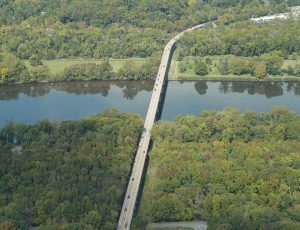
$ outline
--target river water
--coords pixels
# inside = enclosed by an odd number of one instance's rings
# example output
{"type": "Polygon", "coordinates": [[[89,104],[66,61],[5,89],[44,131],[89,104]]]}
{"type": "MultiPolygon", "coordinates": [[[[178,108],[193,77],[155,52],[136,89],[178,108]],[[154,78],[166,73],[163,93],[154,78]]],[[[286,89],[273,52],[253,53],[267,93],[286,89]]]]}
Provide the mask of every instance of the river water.
{"type": "MultiPolygon", "coordinates": [[[[9,121],[19,121],[31,124],[43,119],[58,120],[80,119],[90,115],[94,115],[99,113],[108,108],[114,107],[120,111],[135,112],[140,114],[145,118],[153,87],[153,82],[145,81],[92,81],[88,82],[74,82],[58,83],[36,84],[9,86],[4,86],[0,87],[0,127],[9,121]]],[[[249,109],[260,112],[264,111],[268,111],[275,106],[284,106],[300,114],[300,82],[291,82],[287,83],[279,82],[232,82],[226,81],[222,82],[204,81],[170,81],[168,85],[163,109],[161,119],[166,120],[170,120],[175,118],[179,114],[183,115],[190,114],[199,115],[203,110],[212,109],[222,110],[227,107],[235,107],[242,111],[249,109]]]]}

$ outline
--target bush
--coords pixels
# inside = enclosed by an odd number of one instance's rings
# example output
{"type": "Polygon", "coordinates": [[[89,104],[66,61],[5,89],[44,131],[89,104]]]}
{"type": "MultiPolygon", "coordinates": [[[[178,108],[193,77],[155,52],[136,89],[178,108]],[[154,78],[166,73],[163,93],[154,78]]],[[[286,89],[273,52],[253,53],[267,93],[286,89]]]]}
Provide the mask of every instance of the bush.
{"type": "Polygon", "coordinates": [[[208,73],[208,69],[206,63],[201,60],[195,63],[195,72],[197,75],[201,75],[201,76],[209,74],[208,73]]]}

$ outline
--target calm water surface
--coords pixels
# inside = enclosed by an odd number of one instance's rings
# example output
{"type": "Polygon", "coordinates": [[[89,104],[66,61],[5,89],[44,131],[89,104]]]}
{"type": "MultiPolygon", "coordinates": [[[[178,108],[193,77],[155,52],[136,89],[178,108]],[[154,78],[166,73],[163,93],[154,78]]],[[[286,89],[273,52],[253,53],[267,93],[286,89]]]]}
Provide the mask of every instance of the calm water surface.
{"type": "MultiPolygon", "coordinates": [[[[43,119],[60,120],[80,119],[87,116],[97,114],[108,108],[114,107],[121,111],[135,112],[140,114],[145,118],[153,87],[153,82],[143,81],[119,81],[113,82],[107,81],[92,82],[78,82],[24,85],[0,87],[0,126],[3,126],[8,120],[19,121],[31,124],[43,119]]],[[[294,111],[300,114],[300,82],[291,82],[287,83],[277,82],[266,82],[262,83],[254,82],[228,82],[194,81],[185,82],[173,81],[168,83],[168,87],[161,119],[169,120],[173,119],[179,114],[183,115],[190,114],[199,115],[203,110],[210,109],[216,109],[221,110],[227,107],[234,107],[243,111],[247,109],[251,109],[257,111],[268,111],[275,106],[285,106],[294,111]]]]}
{"type": "Polygon", "coordinates": [[[162,115],[162,119],[168,120],[173,118],[178,114],[185,115],[190,114],[199,115],[204,110],[211,109],[222,110],[227,107],[231,107],[238,108],[241,112],[250,109],[259,112],[264,112],[269,110],[276,106],[284,106],[300,114],[300,82],[290,82],[286,83],[280,82],[231,82],[227,81],[221,82],[202,81],[192,82],[180,82],[169,82],[164,106],[162,115]]]}

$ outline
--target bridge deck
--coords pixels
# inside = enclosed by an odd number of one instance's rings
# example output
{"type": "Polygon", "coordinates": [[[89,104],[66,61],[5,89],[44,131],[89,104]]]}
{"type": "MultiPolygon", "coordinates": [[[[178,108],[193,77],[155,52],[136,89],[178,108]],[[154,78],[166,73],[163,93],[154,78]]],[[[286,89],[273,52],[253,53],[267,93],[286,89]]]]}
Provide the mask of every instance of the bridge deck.
{"type": "Polygon", "coordinates": [[[171,50],[173,46],[176,42],[186,31],[190,31],[205,26],[202,24],[193,27],[179,34],[169,41],[165,47],[164,50],[159,68],[154,87],[151,99],[146,117],[142,134],[139,143],[138,149],[136,154],[129,181],[120,216],[118,224],[118,229],[123,230],[130,229],[130,226],[133,214],[138,193],[143,171],[147,153],[150,141],[151,129],[155,121],[157,111],[163,87],[164,82],[167,75],[167,69],[169,61],[171,54],[171,50]]]}

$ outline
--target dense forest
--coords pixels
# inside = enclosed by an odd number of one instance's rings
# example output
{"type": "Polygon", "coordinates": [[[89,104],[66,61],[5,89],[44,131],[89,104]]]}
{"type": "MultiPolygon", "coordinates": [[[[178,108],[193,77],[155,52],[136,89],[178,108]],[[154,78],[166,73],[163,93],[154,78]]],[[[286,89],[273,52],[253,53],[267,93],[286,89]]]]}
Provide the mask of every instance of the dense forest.
{"type": "Polygon", "coordinates": [[[250,111],[242,113],[234,109],[226,109],[222,111],[205,111],[199,117],[189,116],[184,117],[179,116],[172,122],[158,122],[153,129],[153,148],[149,154],[150,162],[139,215],[135,222],[136,229],[142,229],[146,222],[208,220],[209,229],[299,229],[300,212],[300,185],[299,181],[300,173],[300,116],[284,108],[276,108],[266,113],[257,113],[250,111]]]}
{"type": "MultiPolygon", "coordinates": [[[[152,58],[148,64],[137,70],[131,71],[129,67],[134,68],[134,64],[125,65],[125,71],[117,73],[111,73],[109,65],[94,65],[86,64],[69,68],[63,74],[54,77],[49,74],[49,70],[40,60],[47,59],[93,58],[98,59],[138,57],[159,57],[166,42],[176,33],[196,24],[213,20],[226,24],[237,21],[249,19],[254,15],[259,16],[279,12],[287,11],[289,6],[296,5],[298,0],[279,0],[266,2],[257,0],[228,0],[224,1],[216,0],[201,1],[191,0],[157,0],[153,1],[143,0],[98,0],[55,0],[51,1],[39,0],[33,0],[29,1],[21,0],[16,1],[0,0],[0,84],[23,83],[41,81],[87,80],[126,79],[147,79],[155,77],[157,70],[157,61],[152,58]],[[26,66],[22,60],[30,60],[31,67],[26,66]],[[99,72],[104,71],[103,77],[99,72]]],[[[216,49],[222,49],[222,46],[216,49]]]]}
{"type": "Polygon", "coordinates": [[[0,229],[27,229],[31,226],[40,226],[39,229],[100,229],[115,230],[117,222],[118,212],[121,208],[122,199],[136,148],[139,132],[143,121],[139,116],[132,114],[120,113],[114,110],[109,110],[99,115],[79,121],[52,122],[48,121],[41,121],[34,125],[27,125],[16,123],[10,123],[0,129],[0,229]]]}
{"type": "MultiPolygon", "coordinates": [[[[231,14],[237,20],[246,19],[254,15],[263,15],[287,10],[287,4],[285,0],[270,1],[270,4],[266,4],[262,1],[252,0],[228,0],[224,1],[216,0],[203,1],[189,0],[141,0],[83,0],[57,0],[47,1],[41,0],[23,1],[16,1],[0,0],[0,8],[1,39],[0,44],[3,51],[10,52],[22,59],[29,59],[32,55],[37,54],[44,59],[80,57],[84,58],[89,57],[97,58],[108,57],[121,58],[135,56],[145,57],[161,50],[166,41],[171,38],[173,32],[180,31],[192,25],[217,19],[219,15],[231,14]]],[[[288,4],[293,6],[295,0],[289,0],[288,4]]]]}
{"type": "Polygon", "coordinates": [[[262,23],[261,24],[250,21],[245,21],[231,24],[227,26],[219,26],[215,28],[207,28],[203,30],[197,30],[186,34],[179,42],[182,55],[188,56],[186,55],[196,56],[233,54],[237,56],[258,56],[275,51],[281,51],[285,56],[300,51],[300,19],[292,19],[290,20],[278,20],[262,23]]]}
{"type": "MultiPolygon", "coordinates": [[[[179,51],[178,60],[180,61],[189,56],[202,57],[202,60],[195,59],[195,73],[198,75],[206,75],[209,73],[208,69],[213,67],[209,57],[213,58],[217,55],[222,55],[218,64],[216,63],[219,75],[229,75],[227,74],[240,75],[247,74],[252,75],[259,79],[264,78],[268,75],[278,75],[287,74],[291,76],[300,76],[300,63],[290,66],[286,69],[281,69],[285,60],[300,60],[300,19],[299,19],[282,20],[278,20],[262,23],[258,23],[250,21],[245,21],[234,23],[227,25],[223,25],[219,22],[220,26],[213,28],[208,27],[202,30],[198,30],[187,34],[179,41],[179,51]],[[233,55],[237,57],[235,59],[225,55],[233,55]]],[[[181,72],[185,72],[187,68],[187,62],[181,62],[181,72]]]]}

